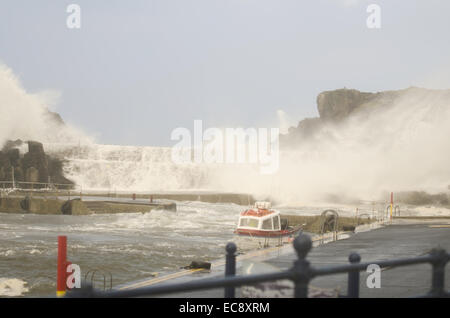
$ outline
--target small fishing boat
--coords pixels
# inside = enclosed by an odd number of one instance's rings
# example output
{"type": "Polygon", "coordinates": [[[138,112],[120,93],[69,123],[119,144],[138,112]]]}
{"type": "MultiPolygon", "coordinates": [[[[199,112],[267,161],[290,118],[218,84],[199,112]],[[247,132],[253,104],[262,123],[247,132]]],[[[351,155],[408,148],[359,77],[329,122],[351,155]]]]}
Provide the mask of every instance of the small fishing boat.
{"type": "Polygon", "coordinates": [[[239,218],[238,225],[234,233],[242,237],[246,237],[257,242],[259,246],[264,247],[269,246],[271,242],[281,245],[285,242],[291,241],[297,233],[301,231],[301,226],[292,227],[288,225],[288,220],[281,218],[279,211],[271,209],[271,205],[270,202],[256,202],[253,208],[248,209],[241,213],[239,218]]]}

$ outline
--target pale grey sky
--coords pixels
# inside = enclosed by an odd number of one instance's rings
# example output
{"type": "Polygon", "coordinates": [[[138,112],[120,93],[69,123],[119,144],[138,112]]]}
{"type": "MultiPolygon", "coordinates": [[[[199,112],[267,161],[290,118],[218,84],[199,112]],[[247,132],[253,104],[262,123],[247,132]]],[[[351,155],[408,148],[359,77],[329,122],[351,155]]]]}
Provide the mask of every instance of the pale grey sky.
{"type": "Polygon", "coordinates": [[[317,116],[316,97],[321,91],[345,87],[368,91],[390,90],[416,86],[435,88],[450,88],[450,1],[425,0],[358,0],[145,0],[121,1],[91,0],[51,1],[7,0],[0,2],[0,61],[12,69],[29,92],[54,91],[62,94],[55,109],[68,122],[96,136],[100,143],[139,145],[171,145],[170,132],[178,126],[192,128],[194,119],[203,119],[205,127],[247,127],[276,125],[276,110],[283,109],[294,124],[305,117],[317,116]],[[66,27],[66,6],[72,3],[81,5],[81,30],[71,30],[66,27]],[[381,5],[381,29],[366,28],[367,6],[372,3],[381,5]]]}

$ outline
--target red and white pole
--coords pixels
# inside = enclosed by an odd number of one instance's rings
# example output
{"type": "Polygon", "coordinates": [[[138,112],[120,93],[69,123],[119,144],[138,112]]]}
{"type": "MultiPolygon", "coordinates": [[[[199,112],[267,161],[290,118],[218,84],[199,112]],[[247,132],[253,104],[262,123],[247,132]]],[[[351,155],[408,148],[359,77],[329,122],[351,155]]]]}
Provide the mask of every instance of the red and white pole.
{"type": "Polygon", "coordinates": [[[58,247],[57,270],[57,289],[56,293],[57,297],[61,297],[65,296],[66,292],[66,282],[67,272],[66,274],[67,266],[67,236],[58,236],[58,247]]]}

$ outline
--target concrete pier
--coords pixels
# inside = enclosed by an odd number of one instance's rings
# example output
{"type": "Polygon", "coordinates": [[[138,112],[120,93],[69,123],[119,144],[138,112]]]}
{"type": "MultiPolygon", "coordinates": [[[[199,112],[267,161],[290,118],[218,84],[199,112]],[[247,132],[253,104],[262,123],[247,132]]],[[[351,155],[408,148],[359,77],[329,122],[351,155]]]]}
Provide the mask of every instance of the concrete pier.
{"type": "Polygon", "coordinates": [[[113,201],[109,198],[95,198],[95,200],[83,200],[79,198],[71,199],[64,197],[45,197],[41,195],[37,196],[17,196],[13,195],[0,198],[0,213],[13,213],[24,214],[28,213],[35,214],[66,215],[108,214],[121,213],[146,213],[155,210],[159,210],[176,211],[176,204],[172,202],[136,202],[125,200],[117,200],[113,201]]]}
{"type": "MultiPolygon", "coordinates": [[[[151,197],[155,200],[193,201],[197,201],[209,203],[232,203],[240,205],[253,205],[255,201],[254,197],[252,195],[243,193],[233,193],[209,191],[175,191],[171,192],[157,192],[135,193],[136,199],[143,199],[147,200],[151,197]]],[[[127,199],[132,197],[133,193],[113,192],[99,192],[91,191],[87,193],[83,193],[83,196],[98,196],[116,198],[122,198],[127,199]]]]}

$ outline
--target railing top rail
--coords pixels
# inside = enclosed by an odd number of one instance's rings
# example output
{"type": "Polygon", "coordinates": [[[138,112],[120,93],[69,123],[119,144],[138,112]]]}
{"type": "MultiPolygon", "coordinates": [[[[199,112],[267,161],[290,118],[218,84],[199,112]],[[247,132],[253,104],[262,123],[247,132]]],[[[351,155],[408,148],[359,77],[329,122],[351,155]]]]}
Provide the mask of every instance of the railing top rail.
{"type": "Polygon", "coordinates": [[[170,284],[158,286],[142,287],[137,289],[102,292],[91,290],[91,294],[87,297],[117,298],[126,297],[131,297],[150,296],[190,291],[229,287],[237,287],[257,283],[285,279],[292,279],[293,275],[292,271],[286,271],[282,272],[279,272],[264,274],[244,276],[238,276],[216,279],[207,278],[180,284],[170,284]]]}
{"type": "Polygon", "coordinates": [[[49,185],[66,186],[75,186],[74,184],[66,183],[67,184],[61,183],[43,182],[36,182],[18,181],[0,181],[0,184],[28,184],[45,185],[49,185]]]}

